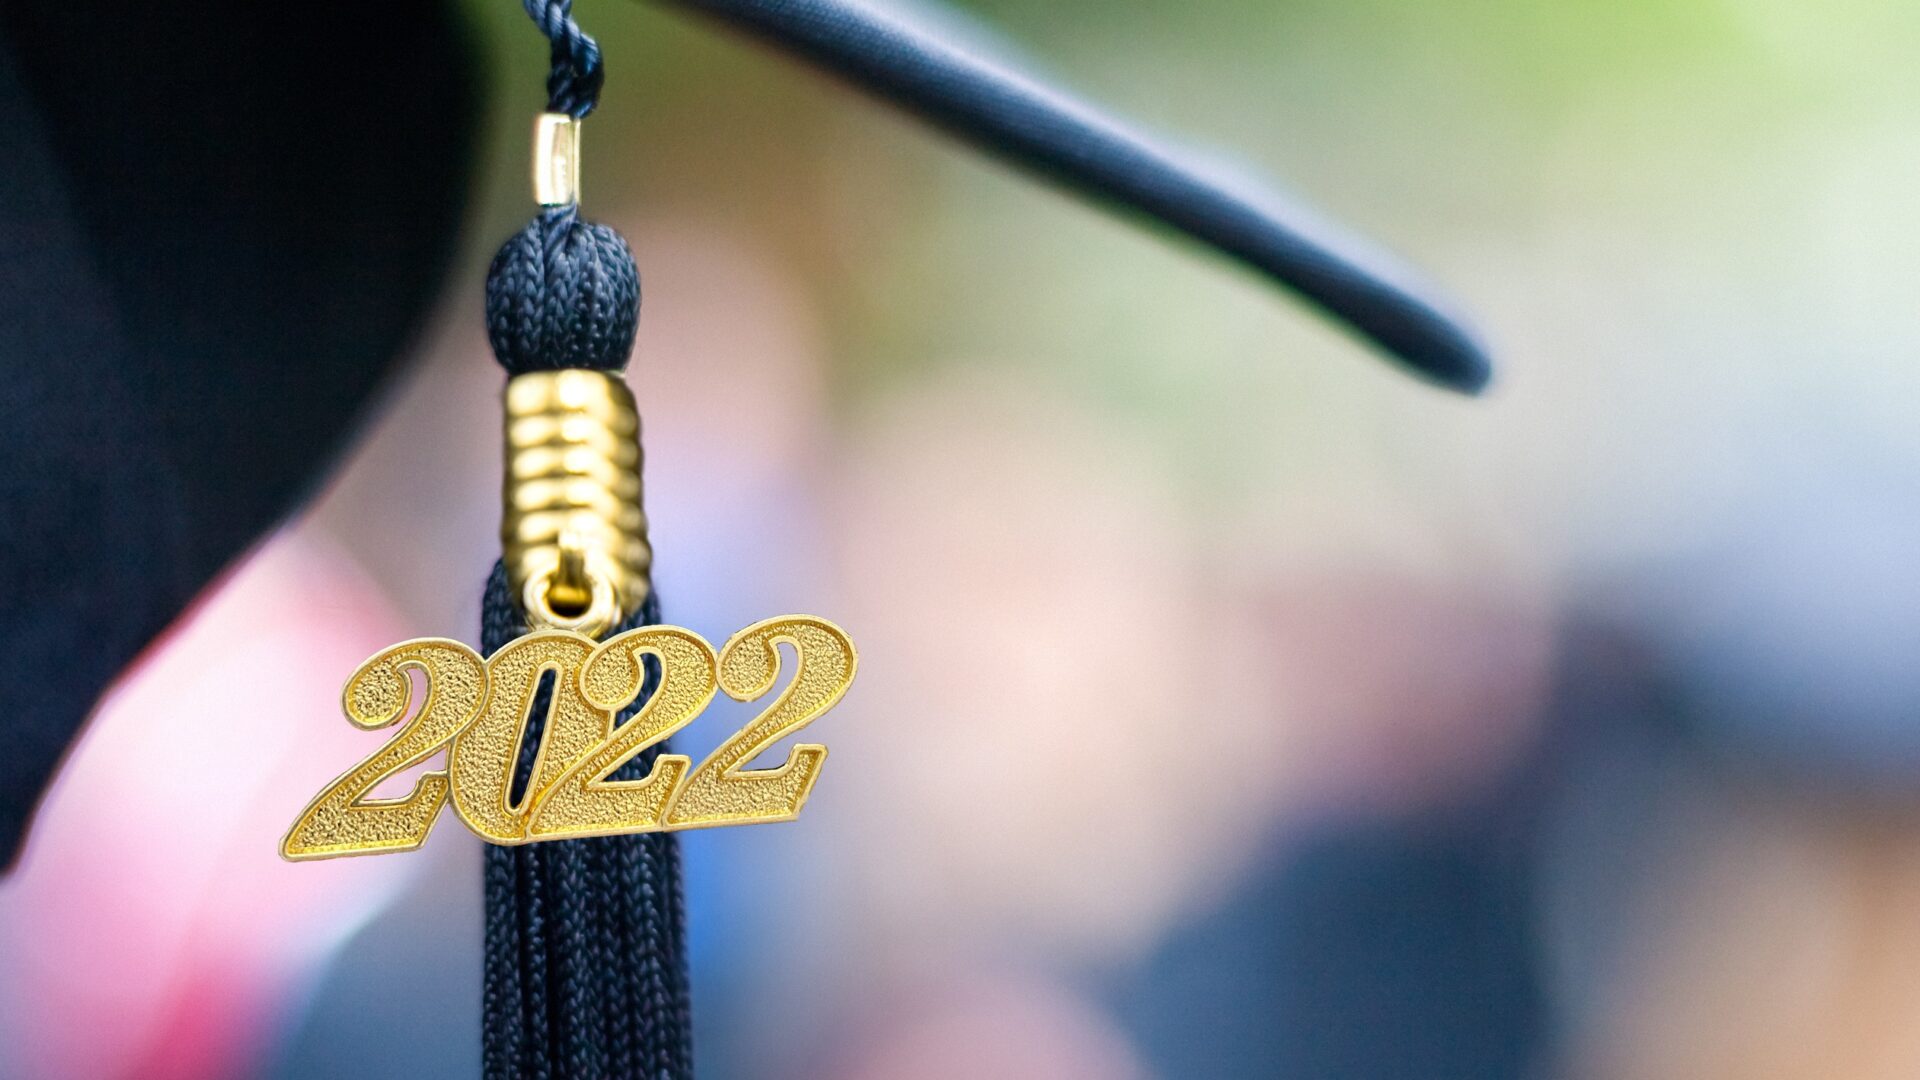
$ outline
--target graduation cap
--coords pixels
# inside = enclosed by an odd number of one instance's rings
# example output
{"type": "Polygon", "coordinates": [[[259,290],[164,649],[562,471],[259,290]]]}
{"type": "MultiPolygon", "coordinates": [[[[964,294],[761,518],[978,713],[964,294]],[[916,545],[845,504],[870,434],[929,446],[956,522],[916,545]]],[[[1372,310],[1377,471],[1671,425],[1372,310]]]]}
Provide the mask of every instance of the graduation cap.
{"type": "MultiPolygon", "coordinates": [[[[16,0],[0,7],[0,415],[0,557],[6,597],[1,626],[0,862],[12,862],[33,807],[100,693],[220,572],[312,491],[417,333],[447,271],[468,188],[480,77],[453,4],[423,0],[382,5],[228,5],[200,8],[87,0],[16,0]]],[[[848,0],[668,0],[816,65],[974,145],[1138,219],[1161,223],[1286,288],[1416,375],[1453,390],[1478,391],[1490,374],[1474,336],[1410,273],[1375,255],[1274,190],[1225,176],[972,44],[964,47],[892,12],[848,0]]]]}

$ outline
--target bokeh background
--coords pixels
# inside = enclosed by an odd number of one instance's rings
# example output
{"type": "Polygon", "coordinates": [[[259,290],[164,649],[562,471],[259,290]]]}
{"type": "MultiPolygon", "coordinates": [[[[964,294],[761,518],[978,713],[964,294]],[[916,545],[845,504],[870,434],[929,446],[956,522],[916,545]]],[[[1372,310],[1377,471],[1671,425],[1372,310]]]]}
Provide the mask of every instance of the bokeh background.
{"type": "MultiPolygon", "coordinates": [[[[1287,184],[1410,256],[1476,312],[1503,366],[1490,396],[1469,402],[1411,383],[1249,276],[1021,178],[790,62],[673,13],[640,4],[582,3],[611,60],[607,97],[587,129],[587,206],[631,239],[647,292],[631,380],[645,416],[647,498],[668,617],[717,639],[770,613],[816,611],[849,627],[864,656],[855,690],[812,731],[835,757],[803,820],[784,826],[685,834],[699,1066],[706,1078],[1907,1078],[1920,1072],[1920,373],[1919,20],[1897,0],[1456,0],[1055,0],[967,7],[1075,86],[1287,184]]],[[[446,824],[419,855],[286,867],[272,843],[311,793],[369,746],[334,714],[338,683],[360,658],[407,635],[472,635],[498,517],[498,377],[481,331],[479,281],[493,246],[526,219],[525,129],[539,106],[544,47],[510,2],[467,3],[493,81],[489,142],[461,269],[408,374],[310,510],[262,547],[111,698],[67,769],[1,907],[0,1075],[24,1077],[460,1077],[478,1073],[479,842],[446,824]],[[114,901],[113,874],[143,882],[141,904],[114,901]]],[[[722,702],[679,745],[697,754],[745,714],[722,702]]]]}

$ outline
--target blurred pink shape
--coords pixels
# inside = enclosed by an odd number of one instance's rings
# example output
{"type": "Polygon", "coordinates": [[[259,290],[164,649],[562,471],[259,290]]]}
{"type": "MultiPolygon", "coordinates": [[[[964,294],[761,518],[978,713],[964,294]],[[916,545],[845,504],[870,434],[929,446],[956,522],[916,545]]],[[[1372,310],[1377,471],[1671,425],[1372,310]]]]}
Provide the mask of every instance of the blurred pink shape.
{"type": "Polygon", "coordinates": [[[150,653],[106,699],[40,812],[19,869],[0,889],[0,955],[10,976],[0,984],[0,1072],[37,1078],[218,1077],[250,1073],[304,979],[421,864],[408,859],[353,859],[292,866],[277,857],[278,839],[307,800],[386,737],[354,730],[339,716],[339,688],[361,659],[407,634],[353,566],[289,532],[268,543],[150,653]]]}
{"type": "Polygon", "coordinates": [[[894,1007],[872,1022],[827,1076],[856,1080],[1130,1080],[1147,1074],[1120,1028],[1090,1004],[1056,985],[1003,975],[925,993],[891,997],[894,1007]]]}
{"type": "Polygon", "coordinates": [[[826,854],[867,938],[897,946],[875,951],[884,964],[915,967],[973,954],[984,944],[1019,940],[1033,959],[1109,960],[1145,949],[1174,917],[1232,872],[1266,826],[1292,763],[1236,607],[1206,587],[1197,538],[1178,508],[1179,489],[1117,419],[1048,390],[999,377],[963,372],[876,400],[849,446],[836,517],[844,593],[835,613],[863,649],[861,680],[838,716],[833,745],[840,777],[813,819],[855,841],[826,854]]]}
{"type": "Polygon", "coordinates": [[[1320,580],[1279,582],[1262,598],[1261,645],[1270,678],[1284,693],[1295,750],[1312,764],[1299,772],[1293,796],[1309,814],[1325,803],[1367,806],[1374,812],[1396,813],[1469,799],[1502,775],[1535,734],[1547,699],[1554,633],[1546,613],[1520,596],[1433,582],[1386,567],[1325,574],[1320,580]]]}
{"type": "Polygon", "coordinates": [[[1015,941],[1029,958],[1107,961],[1147,949],[1169,925],[1225,895],[1246,866],[1332,803],[1398,809],[1463,797],[1500,774],[1535,729],[1551,658],[1551,622],[1524,590],[1409,571],[1361,551],[1314,559],[1245,550],[1243,536],[1210,532],[1178,484],[1120,418],[1004,374],[961,373],[878,398],[848,446],[836,519],[844,592],[835,613],[862,643],[862,679],[835,720],[837,778],[811,819],[844,841],[824,853],[865,940],[891,943],[873,954],[891,968],[927,965],[1015,941]]]}

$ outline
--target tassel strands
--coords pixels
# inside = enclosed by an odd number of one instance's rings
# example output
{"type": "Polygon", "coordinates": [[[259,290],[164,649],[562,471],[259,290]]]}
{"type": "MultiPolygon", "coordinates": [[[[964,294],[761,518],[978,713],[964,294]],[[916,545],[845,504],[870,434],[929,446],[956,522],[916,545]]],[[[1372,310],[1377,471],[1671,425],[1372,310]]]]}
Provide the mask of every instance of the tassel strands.
{"type": "MultiPolygon", "coordinates": [[[[487,849],[483,1059],[487,1080],[582,1080],[602,1077],[683,1080],[693,1072],[678,840],[668,832],[568,840],[487,849]]],[[[640,299],[639,276],[630,249],[615,230],[582,219],[577,206],[580,120],[595,108],[604,76],[599,47],[572,19],[570,2],[526,0],[525,8],[551,43],[548,111],[537,131],[536,179],[542,210],[493,260],[486,286],[487,328],[496,357],[510,378],[573,370],[619,375],[632,352],[640,299]]],[[[570,543],[590,545],[591,553],[618,569],[619,631],[659,622],[659,606],[647,580],[650,561],[639,497],[637,427],[584,414],[594,430],[576,439],[556,429],[550,455],[562,477],[535,506],[514,506],[512,486],[539,478],[517,475],[540,457],[525,437],[510,437],[506,536],[511,559],[496,566],[485,588],[481,647],[489,655],[529,630],[523,588],[528,574],[568,564],[570,543]],[[632,484],[592,476],[597,462],[628,471],[632,484]],[[571,464],[583,448],[596,462],[571,464]],[[597,506],[613,495],[611,511],[597,506]],[[624,443],[601,448],[593,440],[624,443]]],[[[521,752],[520,777],[529,773],[544,721],[550,689],[536,695],[521,752]]],[[[647,656],[645,686],[618,720],[631,718],[659,685],[659,663],[647,656]]],[[[645,777],[664,746],[653,746],[622,767],[614,779],[645,777]]]]}

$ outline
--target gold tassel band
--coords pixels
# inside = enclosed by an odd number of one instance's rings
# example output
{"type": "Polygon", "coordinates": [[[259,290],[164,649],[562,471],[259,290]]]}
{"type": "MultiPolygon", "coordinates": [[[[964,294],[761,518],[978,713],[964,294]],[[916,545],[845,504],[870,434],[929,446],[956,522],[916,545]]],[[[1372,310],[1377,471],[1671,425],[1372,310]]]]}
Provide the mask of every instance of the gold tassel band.
{"type": "Polygon", "coordinates": [[[598,634],[638,607],[650,588],[651,551],[643,509],[637,413],[631,393],[618,373],[577,369],[524,373],[509,380],[505,393],[506,451],[502,533],[505,562],[511,583],[532,624],[598,634]]]}

